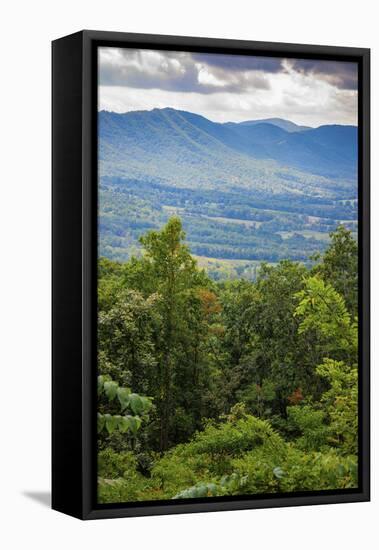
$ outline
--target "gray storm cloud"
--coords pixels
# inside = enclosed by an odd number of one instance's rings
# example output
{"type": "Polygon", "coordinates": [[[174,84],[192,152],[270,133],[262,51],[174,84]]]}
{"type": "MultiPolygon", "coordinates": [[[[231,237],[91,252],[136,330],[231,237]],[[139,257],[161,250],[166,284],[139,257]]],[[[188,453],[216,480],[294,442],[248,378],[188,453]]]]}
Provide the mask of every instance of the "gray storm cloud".
{"type": "Polygon", "coordinates": [[[99,49],[99,108],[121,112],[132,110],[171,107],[198,113],[215,120],[246,120],[254,117],[263,118],[271,116],[296,119],[298,123],[312,125],[330,123],[357,124],[357,64],[347,62],[305,59],[292,59],[276,57],[183,52],[143,49],[104,47],[99,49]]]}
{"type": "Polygon", "coordinates": [[[254,71],[260,71],[270,73],[277,73],[283,71],[283,59],[270,57],[256,56],[227,55],[219,54],[195,54],[192,54],[192,60],[202,63],[211,67],[215,67],[229,71],[237,72],[254,71]]]}
{"type": "Polygon", "coordinates": [[[239,92],[250,88],[269,89],[269,82],[265,77],[265,73],[278,72],[279,68],[277,60],[266,59],[250,58],[247,63],[245,58],[240,56],[219,56],[187,53],[183,52],[165,52],[161,51],[102,48],[100,53],[99,76],[99,85],[104,86],[125,86],[143,89],[157,89],[182,92],[196,92],[208,94],[220,91],[227,92],[239,92]]]}
{"type": "Polygon", "coordinates": [[[306,75],[310,75],[325,81],[340,89],[353,90],[357,90],[358,76],[358,67],[357,63],[335,61],[299,59],[289,60],[289,64],[294,71],[299,72],[306,75]]]}
{"type": "Polygon", "coordinates": [[[99,84],[105,86],[126,86],[149,89],[154,88],[165,90],[188,92],[213,93],[220,91],[242,91],[254,88],[268,89],[270,85],[267,76],[288,72],[288,67],[295,72],[311,76],[324,81],[339,89],[357,90],[357,65],[353,63],[317,60],[272,58],[260,56],[249,56],[158,51],[152,50],[136,50],[124,48],[102,48],[100,53],[99,84]]]}

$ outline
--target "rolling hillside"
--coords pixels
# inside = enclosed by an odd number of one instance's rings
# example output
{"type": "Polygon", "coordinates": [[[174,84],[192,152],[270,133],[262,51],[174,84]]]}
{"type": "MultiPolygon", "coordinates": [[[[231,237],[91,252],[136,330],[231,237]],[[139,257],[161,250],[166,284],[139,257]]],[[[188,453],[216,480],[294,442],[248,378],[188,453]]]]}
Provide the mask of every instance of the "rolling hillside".
{"type": "Polygon", "coordinates": [[[241,273],[241,260],[246,260],[246,266],[261,260],[274,261],[289,258],[305,261],[311,253],[323,249],[327,241],[327,233],[342,221],[354,231],[356,224],[357,128],[350,126],[324,126],[314,129],[303,128],[281,119],[220,124],[195,114],[171,109],[156,109],[120,114],[101,111],[99,115],[100,231],[100,254],[123,261],[136,251],[139,235],[148,229],[161,226],[172,213],[182,216],[191,250],[200,257],[238,262],[241,273]]]}

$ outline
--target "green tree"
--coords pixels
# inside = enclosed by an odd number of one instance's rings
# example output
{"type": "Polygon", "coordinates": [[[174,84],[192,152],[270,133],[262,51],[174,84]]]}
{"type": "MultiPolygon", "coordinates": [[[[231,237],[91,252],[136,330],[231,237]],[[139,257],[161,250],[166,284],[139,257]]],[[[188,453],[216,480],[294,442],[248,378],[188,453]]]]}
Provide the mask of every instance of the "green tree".
{"type": "MultiPolygon", "coordinates": [[[[196,344],[203,329],[202,324],[197,317],[202,316],[201,301],[198,296],[198,290],[210,283],[204,273],[198,270],[196,263],[183,241],[185,237],[180,219],[173,216],[161,231],[150,231],[140,239],[144,249],[144,257],[139,263],[144,272],[144,289],[150,293],[156,293],[159,297],[157,308],[161,321],[155,336],[159,377],[159,390],[157,405],[160,423],[159,447],[162,452],[168,448],[170,441],[170,433],[173,427],[173,417],[177,404],[175,383],[179,382],[184,370],[192,377],[193,373],[188,366],[188,354],[195,361],[201,362],[196,344]]],[[[182,384],[194,382],[188,379],[181,380],[182,384]]]]}
{"type": "Polygon", "coordinates": [[[318,374],[326,379],[329,383],[329,388],[322,396],[321,403],[329,418],[329,426],[328,433],[330,445],[338,448],[342,454],[351,455],[356,455],[358,450],[358,370],[356,365],[351,367],[340,361],[336,361],[329,359],[325,359],[323,363],[317,367],[318,374]]]}
{"type": "Polygon", "coordinates": [[[98,347],[99,373],[110,375],[117,383],[129,385],[136,391],[149,394],[153,393],[156,375],[156,362],[153,335],[156,324],[160,322],[157,306],[158,296],[154,294],[145,299],[139,291],[128,289],[123,289],[113,294],[112,306],[100,311],[98,317],[98,347]]]}
{"type": "Polygon", "coordinates": [[[299,301],[294,316],[300,319],[299,334],[310,337],[313,348],[316,352],[316,357],[322,354],[323,357],[345,360],[351,363],[356,363],[358,341],[357,322],[352,320],[343,299],[330,284],[326,283],[318,276],[308,277],[304,289],[295,295],[299,301]]]}
{"type": "Polygon", "coordinates": [[[352,236],[351,232],[341,225],[334,232],[330,234],[331,240],[331,244],[322,257],[322,262],[315,267],[315,272],[320,273],[323,279],[328,283],[343,297],[347,309],[352,316],[357,316],[358,298],[358,246],[356,241],[352,236]]]}
{"type": "Polygon", "coordinates": [[[311,390],[314,378],[314,371],[310,360],[304,352],[304,343],[298,332],[299,320],[293,316],[296,305],[296,293],[303,289],[308,273],[306,267],[300,264],[285,260],[274,266],[262,265],[258,275],[257,286],[261,296],[261,303],[256,317],[255,330],[259,337],[258,354],[256,362],[259,374],[258,384],[262,385],[264,380],[269,381],[275,386],[276,400],[271,404],[273,413],[279,414],[285,418],[289,397],[299,388],[311,390]]]}

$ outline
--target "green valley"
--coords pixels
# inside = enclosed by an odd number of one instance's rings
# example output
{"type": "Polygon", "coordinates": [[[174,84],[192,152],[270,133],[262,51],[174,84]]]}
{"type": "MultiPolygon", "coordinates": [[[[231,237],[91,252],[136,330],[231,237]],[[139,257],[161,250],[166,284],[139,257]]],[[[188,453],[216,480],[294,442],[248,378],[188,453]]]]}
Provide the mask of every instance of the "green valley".
{"type": "MultiPolygon", "coordinates": [[[[247,126],[237,132],[233,126],[213,123],[200,116],[168,109],[121,114],[100,112],[99,167],[99,226],[100,236],[99,255],[124,262],[140,251],[139,237],[149,229],[158,229],[173,215],[180,214],[191,251],[194,255],[216,260],[244,261],[247,268],[259,261],[276,262],[286,258],[306,262],[312,254],[324,251],[329,241],[328,234],[342,223],[355,235],[357,228],[357,199],[355,175],[356,167],[346,160],[346,151],[341,151],[341,144],[332,151],[329,134],[343,133],[347,152],[354,148],[354,127],[322,127],[325,143],[320,142],[320,135],[310,138],[313,128],[291,133],[267,123],[247,126]],[[286,148],[292,144],[295,152],[286,166],[271,156],[275,155],[280,159],[280,144],[287,135],[286,148]],[[334,170],[330,170],[327,163],[320,161],[325,157],[333,159],[334,170]],[[325,168],[316,170],[317,161],[325,168]],[[251,131],[259,132],[254,138],[251,131]]],[[[234,269],[218,274],[230,277],[241,274],[234,269]]],[[[216,269],[212,268],[210,272],[217,278],[216,269]]],[[[246,268],[244,277],[253,272],[246,268]]]]}

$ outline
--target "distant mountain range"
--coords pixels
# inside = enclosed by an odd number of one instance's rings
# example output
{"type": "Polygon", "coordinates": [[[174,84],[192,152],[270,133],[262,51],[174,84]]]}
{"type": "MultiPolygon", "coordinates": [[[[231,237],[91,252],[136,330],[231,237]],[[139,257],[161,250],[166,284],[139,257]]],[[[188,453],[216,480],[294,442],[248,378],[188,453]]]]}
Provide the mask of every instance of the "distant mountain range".
{"type": "Polygon", "coordinates": [[[99,113],[100,232],[102,254],[118,259],[126,259],[141,233],[152,227],[159,227],[173,213],[179,213],[183,219],[191,247],[196,254],[205,257],[276,261],[281,258],[306,259],[310,251],[322,249],[327,241],[327,233],[341,221],[355,229],[357,188],[357,130],[355,126],[327,125],[314,128],[299,126],[288,120],[272,118],[234,123],[217,123],[197,114],[165,108],[119,114],[105,111],[99,113]]]}
{"type": "MultiPolygon", "coordinates": [[[[138,158],[139,153],[164,156],[164,160],[171,160],[175,163],[186,161],[192,166],[196,163],[215,162],[215,156],[229,156],[232,164],[238,153],[255,160],[267,160],[276,161],[278,165],[332,178],[342,178],[355,179],[357,168],[357,128],[353,126],[328,125],[317,128],[305,129],[283,119],[266,119],[266,121],[252,121],[222,124],[213,122],[197,114],[168,108],[149,111],[138,111],[121,114],[102,111],[99,115],[101,138],[119,150],[123,146],[132,147],[138,158]]],[[[113,150],[112,159],[117,151],[113,150]]],[[[123,156],[128,154],[124,149],[123,156]]]]}
{"type": "Polygon", "coordinates": [[[265,123],[271,124],[280,128],[288,132],[297,132],[305,130],[311,129],[311,127],[298,125],[288,120],[280,118],[268,118],[266,119],[250,120],[237,123],[229,122],[225,124],[229,126],[233,126],[237,124],[246,125],[255,125],[265,123]]]}

